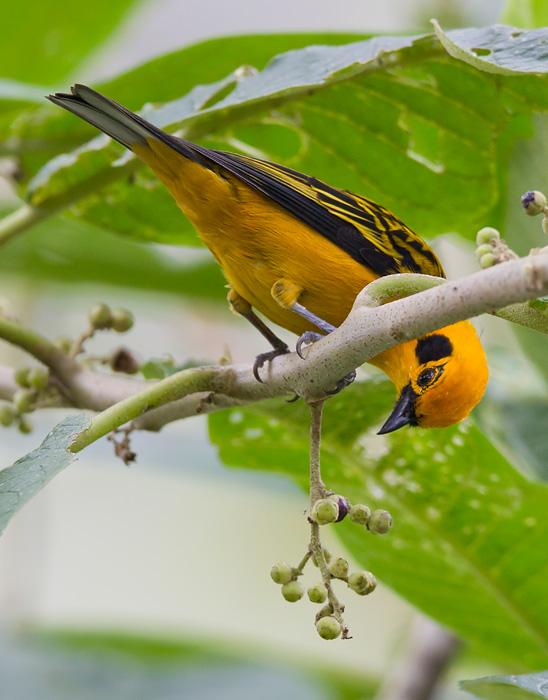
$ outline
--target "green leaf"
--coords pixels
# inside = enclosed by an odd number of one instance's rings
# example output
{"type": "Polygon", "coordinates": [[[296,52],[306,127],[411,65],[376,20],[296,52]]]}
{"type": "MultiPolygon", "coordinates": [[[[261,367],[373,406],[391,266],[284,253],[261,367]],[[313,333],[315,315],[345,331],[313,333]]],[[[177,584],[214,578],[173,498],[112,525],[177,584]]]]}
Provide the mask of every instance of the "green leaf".
{"type": "MultiPolygon", "coordinates": [[[[505,42],[516,42],[507,31],[500,40],[505,62],[504,75],[492,75],[492,63],[483,59],[470,66],[469,43],[476,48],[492,46],[494,27],[479,33],[475,30],[459,30],[440,35],[451,50],[458,45],[458,60],[451,59],[436,37],[381,37],[342,46],[313,46],[279,55],[259,75],[231,76],[215,84],[194,88],[187,96],[156,110],[148,108],[143,115],[169,131],[184,126],[189,139],[214,139],[215,145],[256,153],[329,181],[332,185],[364,193],[392,209],[426,237],[452,229],[471,237],[497,204],[500,195],[498,138],[502,138],[515,116],[548,109],[548,85],[539,75],[509,75],[524,70],[546,71],[548,63],[507,51],[505,42]]],[[[55,159],[37,175],[28,191],[34,205],[55,209],[77,202],[74,214],[127,235],[151,240],[187,243],[191,240],[189,227],[170,198],[149,174],[134,180],[132,174],[139,165],[131,158],[119,158],[124,151],[106,140],[96,139],[73,154],[55,159]]],[[[538,47],[548,35],[547,31],[523,33],[520,45],[538,47]]]]}
{"type": "MultiPolygon", "coordinates": [[[[98,84],[97,89],[111,95],[130,109],[140,109],[145,101],[155,104],[174,100],[188,92],[196,85],[218,81],[245,64],[261,70],[273,55],[313,43],[328,44],[340,44],[361,39],[364,35],[313,33],[289,35],[253,35],[212,39],[156,58],[114,78],[98,84]]],[[[0,89],[0,109],[2,98],[10,100],[23,93],[32,104],[39,93],[42,109],[23,112],[16,120],[3,119],[0,110],[0,140],[5,140],[4,148],[22,159],[24,169],[32,174],[52,156],[76,147],[96,135],[96,130],[85,122],[45,102],[44,97],[52,89],[38,88],[21,83],[6,84],[6,95],[0,89]]]]}
{"type": "Polygon", "coordinates": [[[544,27],[548,25],[548,7],[545,0],[506,0],[501,17],[501,21],[506,24],[528,29],[544,27]]]}
{"type": "MultiPolygon", "coordinates": [[[[350,501],[388,510],[394,518],[394,528],[388,536],[373,536],[364,529],[345,521],[336,526],[337,533],[361,566],[372,572],[410,602],[472,642],[477,653],[520,669],[536,668],[545,662],[548,651],[548,599],[546,595],[548,526],[545,515],[548,508],[548,486],[526,480],[470,422],[446,430],[403,430],[386,437],[375,434],[394,403],[394,390],[389,381],[372,381],[354,386],[326,404],[322,440],[322,475],[328,487],[348,497],[350,501]]],[[[278,402],[269,402],[210,416],[210,434],[225,464],[284,473],[305,487],[308,482],[308,420],[306,407],[278,402]]]]}
{"type": "Polygon", "coordinates": [[[532,700],[536,698],[548,698],[548,671],[540,673],[514,676],[495,676],[460,682],[460,688],[478,697],[490,700],[532,700]]]}
{"type": "Polygon", "coordinates": [[[53,3],[48,0],[25,0],[25,3],[4,3],[2,14],[3,37],[0,46],[0,69],[3,77],[35,83],[54,84],[72,71],[92,49],[114,29],[128,8],[133,4],[133,0],[95,0],[91,2],[76,0],[70,3],[53,3]]]}
{"type": "Polygon", "coordinates": [[[0,471],[0,534],[4,531],[11,518],[55,476],[69,465],[76,458],[68,449],[76,436],[89,425],[89,419],[85,413],[67,418],[57,425],[38,448],[21,458],[11,466],[0,471]]]}
{"type": "Polygon", "coordinates": [[[450,55],[482,70],[502,75],[509,75],[539,73],[547,73],[547,57],[545,45],[548,34],[548,28],[529,31],[520,31],[511,26],[495,25],[484,28],[455,30],[445,33],[435,21],[434,26],[436,34],[450,55]]]}

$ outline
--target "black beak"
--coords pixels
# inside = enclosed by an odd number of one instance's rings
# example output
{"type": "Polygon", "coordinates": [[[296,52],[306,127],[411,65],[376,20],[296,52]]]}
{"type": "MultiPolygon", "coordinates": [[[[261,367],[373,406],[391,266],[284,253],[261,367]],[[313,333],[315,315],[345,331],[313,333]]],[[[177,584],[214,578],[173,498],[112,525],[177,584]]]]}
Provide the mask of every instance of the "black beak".
{"type": "Polygon", "coordinates": [[[384,434],[392,432],[406,425],[417,425],[414,403],[417,395],[413,390],[410,383],[404,387],[398,400],[392,412],[377,434],[384,434]]]}

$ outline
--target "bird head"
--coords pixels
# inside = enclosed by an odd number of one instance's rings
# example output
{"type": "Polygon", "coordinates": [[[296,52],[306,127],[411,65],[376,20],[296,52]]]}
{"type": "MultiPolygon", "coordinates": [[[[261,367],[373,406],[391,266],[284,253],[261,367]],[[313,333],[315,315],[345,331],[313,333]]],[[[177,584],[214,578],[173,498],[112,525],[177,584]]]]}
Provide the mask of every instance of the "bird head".
{"type": "Polygon", "coordinates": [[[398,399],[391,414],[382,427],[379,434],[391,432],[405,425],[418,426],[426,428],[450,426],[466,418],[474,406],[479,402],[485,391],[488,375],[486,357],[474,327],[466,320],[426,335],[418,339],[395,346],[375,357],[371,362],[382,369],[394,383],[398,391],[398,399]]]}

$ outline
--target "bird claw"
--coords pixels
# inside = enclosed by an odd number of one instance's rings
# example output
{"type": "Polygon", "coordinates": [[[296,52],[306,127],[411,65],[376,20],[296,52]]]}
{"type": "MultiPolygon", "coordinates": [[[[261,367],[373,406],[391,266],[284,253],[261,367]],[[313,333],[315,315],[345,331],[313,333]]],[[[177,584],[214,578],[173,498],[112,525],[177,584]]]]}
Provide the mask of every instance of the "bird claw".
{"type": "Polygon", "coordinates": [[[266,352],[260,354],[255,357],[253,368],[253,372],[254,376],[259,383],[264,383],[259,374],[259,369],[263,367],[265,363],[270,361],[279,356],[290,352],[289,348],[285,346],[266,352]]]}
{"type": "Polygon", "coordinates": [[[324,392],[329,395],[336,395],[346,387],[352,383],[353,383],[356,377],[356,371],[353,371],[347,375],[337,382],[335,390],[329,391],[324,392]]]}
{"type": "Polygon", "coordinates": [[[304,360],[305,359],[302,353],[302,346],[311,344],[318,341],[325,336],[321,334],[313,331],[305,331],[299,338],[296,344],[296,351],[300,358],[304,360]]]}

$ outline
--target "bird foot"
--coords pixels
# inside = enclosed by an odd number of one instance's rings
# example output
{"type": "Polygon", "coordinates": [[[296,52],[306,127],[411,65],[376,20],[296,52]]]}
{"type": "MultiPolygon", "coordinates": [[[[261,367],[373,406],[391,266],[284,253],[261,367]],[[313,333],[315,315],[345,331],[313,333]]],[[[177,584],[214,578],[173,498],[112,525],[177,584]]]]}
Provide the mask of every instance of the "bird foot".
{"type": "Polygon", "coordinates": [[[302,353],[302,349],[303,345],[309,345],[321,339],[326,336],[319,333],[312,331],[305,331],[299,338],[296,344],[296,351],[301,359],[305,359],[302,353]]]}
{"type": "Polygon", "coordinates": [[[256,356],[253,367],[253,373],[255,377],[260,383],[264,383],[259,374],[259,369],[263,367],[265,363],[269,362],[275,358],[281,355],[289,353],[290,351],[289,347],[285,345],[267,352],[262,353],[256,356]]]}
{"type": "Polygon", "coordinates": [[[329,391],[324,392],[329,395],[336,395],[346,387],[352,383],[353,383],[356,377],[356,371],[353,371],[347,375],[337,382],[335,390],[329,391]]]}

